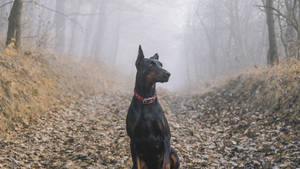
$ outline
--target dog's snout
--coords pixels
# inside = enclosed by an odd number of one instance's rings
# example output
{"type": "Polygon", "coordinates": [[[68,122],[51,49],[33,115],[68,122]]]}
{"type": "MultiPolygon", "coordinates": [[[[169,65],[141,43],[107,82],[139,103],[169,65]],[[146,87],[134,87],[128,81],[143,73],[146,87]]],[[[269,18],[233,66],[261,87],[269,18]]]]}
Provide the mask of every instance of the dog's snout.
{"type": "Polygon", "coordinates": [[[169,80],[171,73],[167,72],[169,71],[164,70],[164,73],[163,78],[164,78],[163,82],[167,82],[169,80]]]}
{"type": "Polygon", "coordinates": [[[166,74],[169,78],[171,74],[167,71],[166,70],[166,74]]]}
{"type": "Polygon", "coordinates": [[[171,73],[164,69],[163,68],[163,73],[164,75],[169,77],[171,74],[171,73]]]}

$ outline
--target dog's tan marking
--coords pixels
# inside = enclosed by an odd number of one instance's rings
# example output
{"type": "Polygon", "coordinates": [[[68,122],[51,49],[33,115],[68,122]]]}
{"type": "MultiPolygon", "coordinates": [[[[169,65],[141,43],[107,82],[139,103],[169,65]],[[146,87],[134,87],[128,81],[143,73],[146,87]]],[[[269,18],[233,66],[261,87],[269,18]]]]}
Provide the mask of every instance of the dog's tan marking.
{"type": "Polygon", "coordinates": [[[170,169],[171,168],[170,163],[166,164],[166,157],[164,157],[163,162],[163,164],[162,169],[170,169]]]}
{"type": "Polygon", "coordinates": [[[141,166],[141,162],[139,157],[137,157],[137,169],[142,169],[141,166]]]}
{"type": "Polygon", "coordinates": [[[170,163],[166,165],[165,165],[163,169],[170,169],[171,168],[170,163]]]}
{"type": "Polygon", "coordinates": [[[146,80],[148,83],[152,83],[153,79],[155,75],[155,73],[153,72],[151,73],[146,76],[146,80]]]}
{"type": "Polygon", "coordinates": [[[137,158],[137,168],[140,169],[148,169],[148,168],[143,160],[141,160],[138,156],[137,158]]]}
{"type": "Polygon", "coordinates": [[[176,165],[178,161],[177,160],[176,155],[175,157],[172,153],[171,155],[170,158],[171,156],[171,161],[174,166],[176,165]]]}

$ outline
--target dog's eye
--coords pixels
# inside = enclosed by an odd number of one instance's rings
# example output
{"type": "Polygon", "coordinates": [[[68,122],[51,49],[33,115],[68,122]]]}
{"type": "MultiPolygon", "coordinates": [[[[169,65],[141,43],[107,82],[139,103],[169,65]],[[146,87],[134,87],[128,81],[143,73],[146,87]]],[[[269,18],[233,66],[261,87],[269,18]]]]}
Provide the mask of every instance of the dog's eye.
{"type": "Polygon", "coordinates": [[[151,66],[157,65],[156,64],[153,60],[151,63],[151,66]]]}

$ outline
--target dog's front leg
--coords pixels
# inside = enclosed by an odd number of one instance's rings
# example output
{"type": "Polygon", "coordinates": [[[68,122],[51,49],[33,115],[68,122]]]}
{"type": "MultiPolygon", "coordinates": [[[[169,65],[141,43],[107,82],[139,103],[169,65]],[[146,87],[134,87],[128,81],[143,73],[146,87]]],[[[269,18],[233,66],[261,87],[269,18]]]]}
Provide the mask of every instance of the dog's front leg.
{"type": "Polygon", "coordinates": [[[162,169],[171,169],[170,158],[169,154],[168,156],[167,154],[168,154],[170,153],[166,153],[166,156],[165,154],[164,156],[162,169]]]}
{"type": "Polygon", "coordinates": [[[170,139],[165,139],[164,144],[164,153],[163,164],[162,169],[171,169],[170,158],[170,154],[171,150],[170,145],[170,139]]]}
{"type": "Polygon", "coordinates": [[[170,157],[171,165],[171,169],[179,169],[180,163],[179,158],[177,154],[173,148],[171,148],[170,157]]]}
{"type": "Polygon", "coordinates": [[[148,169],[148,167],[146,165],[145,161],[144,161],[139,157],[137,157],[137,169],[148,169]]]}
{"type": "Polygon", "coordinates": [[[137,159],[136,155],[135,146],[132,140],[130,142],[130,147],[131,151],[132,159],[133,166],[132,169],[137,169],[137,159]]]}

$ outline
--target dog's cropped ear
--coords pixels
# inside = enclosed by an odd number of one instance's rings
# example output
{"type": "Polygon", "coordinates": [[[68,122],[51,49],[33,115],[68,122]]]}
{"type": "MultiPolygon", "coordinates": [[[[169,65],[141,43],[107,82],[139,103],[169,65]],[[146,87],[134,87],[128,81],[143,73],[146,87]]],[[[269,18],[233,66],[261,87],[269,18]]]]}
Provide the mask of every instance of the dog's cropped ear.
{"type": "Polygon", "coordinates": [[[135,65],[136,63],[136,67],[138,67],[138,66],[144,58],[144,54],[141,46],[140,44],[139,47],[138,55],[135,65]]]}
{"type": "Polygon", "coordinates": [[[157,53],[153,56],[149,58],[151,59],[159,60],[159,55],[157,53]]]}

